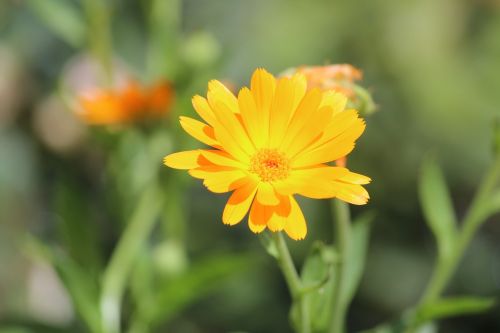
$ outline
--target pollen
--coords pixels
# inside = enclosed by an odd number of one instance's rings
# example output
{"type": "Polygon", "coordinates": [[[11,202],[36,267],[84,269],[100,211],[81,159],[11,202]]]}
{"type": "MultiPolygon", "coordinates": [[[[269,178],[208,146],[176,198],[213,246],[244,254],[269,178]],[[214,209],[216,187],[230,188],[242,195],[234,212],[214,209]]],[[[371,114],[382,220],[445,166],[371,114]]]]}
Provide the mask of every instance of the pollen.
{"type": "Polygon", "coordinates": [[[265,148],[260,150],[251,158],[250,165],[250,172],[254,173],[260,177],[261,181],[266,182],[271,182],[285,179],[289,176],[290,170],[290,164],[288,158],[281,152],[276,149],[265,148]]]}

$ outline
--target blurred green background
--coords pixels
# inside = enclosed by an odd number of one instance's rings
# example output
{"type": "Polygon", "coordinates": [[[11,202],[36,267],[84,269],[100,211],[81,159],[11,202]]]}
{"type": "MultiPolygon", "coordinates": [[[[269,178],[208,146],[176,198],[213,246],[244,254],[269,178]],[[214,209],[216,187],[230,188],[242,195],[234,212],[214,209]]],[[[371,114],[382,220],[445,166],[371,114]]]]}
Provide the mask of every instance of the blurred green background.
{"type": "MultiPolygon", "coordinates": [[[[432,237],[423,220],[417,197],[416,181],[421,160],[429,151],[436,156],[444,169],[458,213],[463,214],[480,179],[492,159],[492,121],[500,116],[500,2],[496,0],[409,0],[336,1],[316,0],[259,0],[165,1],[167,12],[158,11],[158,25],[174,29],[170,32],[150,32],[146,9],[150,1],[104,1],[111,9],[111,37],[113,53],[120,64],[145,81],[163,75],[174,82],[179,92],[171,120],[158,132],[177,131],[176,115],[190,112],[190,95],[205,93],[208,79],[230,80],[237,87],[247,84],[253,69],[261,66],[276,74],[292,66],[350,63],[364,71],[364,86],[370,88],[379,111],[367,120],[367,129],[349,160],[350,168],[374,179],[368,189],[372,199],[367,206],[353,208],[354,215],[370,209],[377,213],[362,284],[348,316],[349,331],[361,330],[392,319],[417,301],[430,274],[436,248],[432,237]],[[169,34],[174,43],[152,55],[161,57],[162,69],[147,68],[145,48],[169,34]]],[[[107,260],[123,227],[120,214],[126,214],[127,206],[112,210],[121,190],[106,178],[106,150],[95,143],[94,133],[79,122],[63,102],[65,91],[78,87],[91,70],[82,58],[88,43],[84,34],[85,20],[71,15],[82,11],[80,1],[62,1],[75,11],[40,7],[41,0],[0,0],[0,322],[28,321],[69,332],[76,332],[75,315],[69,299],[53,269],[35,260],[25,248],[27,235],[34,235],[57,249],[80,258],[96,258],[95,268],[107,260]],[[80,247],[67,247],[79,238],[93,239],[80,247]]],[[[198,181],[191,181],[187,175],[162,168],[159,173],[172,174],[184,184],[180,202],[187,220],[185,242],[190,258],[201,258],[208,253],[251,253],[255,261],[220,283],[200,299],[179,311],[159,332],[288,332],[289,296],[277,267],[244,223],[232,228],[223,225],[220,218],[226,196],[209,194],[198,181]]],[[[500,295],[500,221],[497,216],[485,224],[473,242],[448,291],[453,294],[500,295]]],[[[326,201],[302,200],[309,227],[307,240],[293,243],[292,250],[299,264],[314,240],[330,240],[329,206],[326,201]]],[[[478,316],[456,318],[444,321],[440,332],[500,332],[499,309],[478,316]]],[[[180,148],[195,147],[195,142],[184,135],[182,141],[156,147],[160,157],[180,148]]],[[[168,262],[169,248],[157,255],[168,262]]]]}

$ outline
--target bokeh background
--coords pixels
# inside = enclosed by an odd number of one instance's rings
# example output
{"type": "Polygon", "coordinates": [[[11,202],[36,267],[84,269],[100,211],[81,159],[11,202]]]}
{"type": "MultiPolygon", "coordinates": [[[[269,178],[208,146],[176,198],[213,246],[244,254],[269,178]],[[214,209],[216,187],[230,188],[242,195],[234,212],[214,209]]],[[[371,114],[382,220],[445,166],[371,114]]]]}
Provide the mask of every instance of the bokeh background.
{"type": "MultiPolygon", "coordinates": [[[[355,215],[370,209],[377,214],[372,233],[365,274],[348,318],[349,331],[358,331],[395,318],[417,301],[429,276],[436,251],[434,240],[422,217],[417,197],[417,180],[422,157],[434,153],[444,170],[457,212],[462,217],[481,178],[492,160],[493,120],[500,115],[500,2],[496,0],[374,0],[370,1],[284,0],[204,0],[171,1],[175,19],[175,43],[165,50],[165,76],[176,83],[180,93],[163,131],[178,131],[176,115],[191,112],[189,97],[196,93],[205,94],[208,79],[226,80],[236,87],[247,84],[253,69],[261,66],[277,74],[292,66],[350,63],[364,71],[363,85],[371,90],[379,111],[368,119],[367,129],[349,160],[352,169],[371,176],[373,183],[367,187],[372,199],[367,206],[352,208],[355,215]]],[[[47,264],[33,259],[26,247],[26,239],[33,235],[62,252],[76,251],[76,256],[96,258],[96,268],[106,262],[124,225],[120,215],[127,210],[114,205],[118,192],[127,190],[115,187],[106,179],[106,145],[95,145],[95,133],[75,117],[64,96],[89,80],[94,63],[71,16],[59,9],[45,10],[37,0],[1,0],[0,11],[0,322],[31,322],[34,333],[48,326],[50,331],[76,332],[81,329],[69,298],[55,272],[47,264]],[[86,237],[94,241],[77,243],[86,237]]],[[[253,262],[218,284],[195,302],[184,307],[158,332],[290,332],[288,317],[289,296],[276,265],[244,224],[232,228],[222,225],[220,216],[226,197],[208,193],[200,183],[179,172],[174,175],[185,185],[177,200],[187,221],[183,236],[188,255],[194,260],[208,253],[251,254],[253,262]]],[[[497,215],[486,223],[475,238],[451,284],[448,294],[500,295],[500,221],[497,215]]],[[[145,66],[145,50],[154,40],[148,28],[145,1],[115,0],[106,2],[112,7],[111,30],[113,54],[118,64],[144,80],[155,76],[145,66]]],[[[314,240],[331,240],[328,202],[301,200],[310,226],[307,240],[291,244],[295,258],[299,264],[314,240]]],[[[441,332],[500,332],[499,308],[478,316],[454,318],[443,322],[441,332]]],[[[193,147],[196,143],[185,136],[180,142],[169,141],[156,149],[165,155],[174,149],[193,147]]],[[[167,262],[177,260],[168,247],[157,255],[167,262]]],[[[78,10],[80,1],[66,0],[78,10]]],[[[171,13],[158,13],[158,17],[167,19],[171,13]]],[[[161,238],[162,230],[156,230],[154,237],[161,238]]],[[[146,170],[137,169],[137,179],[146,170]]]]}

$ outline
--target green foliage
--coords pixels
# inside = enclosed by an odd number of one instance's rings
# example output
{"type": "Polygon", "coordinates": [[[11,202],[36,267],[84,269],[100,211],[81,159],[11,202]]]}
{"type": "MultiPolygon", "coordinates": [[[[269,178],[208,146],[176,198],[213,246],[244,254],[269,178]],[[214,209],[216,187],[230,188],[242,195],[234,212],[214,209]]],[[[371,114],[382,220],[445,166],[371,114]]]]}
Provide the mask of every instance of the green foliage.
{"type": "Polygon", "coordinates": [[[350,250],[349,248],[350,259],[347,265],[347,286],[343,297],[346,306],[350,303],[358,287],[364,270],[369,241],[371,226],[376,214],[372,212],[367,212],[362,215],[353,221],[351,233],[350,250]]]}
{"type": "Polygon", "coordinates": [[[25,244],[25,249],[30,256],[36,260],[43,260],[49,263],[55,269],[68,292],[72,300],[77,312],[83,319],[85,323],[92,332],[100,332],[100,316],[99,309],[96,305],[99,303],[98,298],[99,291],[97,281],[87,273],[85,269],[64,253],[44,244],[40,241],[32,237],[28,237],[25,244]]]}
{"type": "Polygon", "coordinates": [[[62,180],[56,187],[55,201],[54,206],[59,218],[57,223],[60,240],[69,253],[70,257],[89,271],[97,272],[101,264],[101,260],[99,250],[99,238],[94,226],[84,194],[81,188],[77,186],[67,177],[62,180]]]}
{"type": "Polygon", "coordinates": [[[438,243],[439,254],[441,259],[447,258],[453,250],[455,238],[457,233],[456,228],[457,223],[449,192],[442,172],[435,160],[431,158],[427,158],[423,164],[419,184],[419,192],[420,200],[425,218],[428,225],[432,231],[438,243]]]}
{"type": "MultiPolygon", "coordinates": [[[[336,253],[333,247],[318,242],[313,245],[309,254],[304,263],[301,273],[301,279],[303,283],[304,291],[306,299],[306,303],[310,310],[311,316],[311,325],[314,331],[319,331],[323,330],[327,327],[330,318],[334,284],[336,283],[336,265],[338,258],[336,253]]],[[[294,304],[291,311],[292,322],[296,323],[300,321],[298,305],[294,304]]]]}
{"type": "Polygon", "coordinates": [[[249,268],[254,260],[247,255],[238,254],[234,255],[220,254],[215,254],[193,263],[190,268],[185,273],[164,281],[159,286],[150,304],[144,305],[138,310],[142,312],[141,317],[147,318],[147,322],[154,326],[171,319],[186,307],[196,301],[201,299],[211,292],[225,284],[231,278],[241,273],[249,268]]]}
{"type": "Polygon", "coordinates": [[[265,232],[258,234],[260,241],[267,253],[276,259],[279,257],[278,250],[275,243],[271,237],[269,233],[265,232]]]}
{"type": "Polygon", "coordinates": [[[438,300],[432,303],[426,305],[421,308],[416,315],[416,326],[420,324],[439,319],[462,315],[468,315],[485,312],[491,309],[496,304],[496,300],[493,298],[465,297],[451,297],[438,300]]]}
{"type": "MultiPolygon", "coordinates": [[[[303,292],[306,296],[306,302],[311,314],[311,325],[314,331],[320,332],[324,332],[330,323],[332,312],[334,292],[334,287],[338,280],[338,276],[339,272],[338,265],[345,265],[346,275],[346,288],[340,291],[340,295],[343,306],[348,307],[359,285],[365,265],[365,261],[368,245],[371,225],[374,218],[374,214],[370,212],[362,215],[353,222],[349,244],[349,260],[345,263],[341,263],[337,252],[333,246],[324,244],[320,242],[315,243],[305,261],[301,273],[301,279],[303,283],[303,292]]],[[[294,304],[291,313],[292,321],[297,323],[299,319],[298,305],[294,304]]]]}
{"type": "Polygon", "coordinates": [[[67,43],[74,47],[81,47],[85,40],[86,29],[83,17],[77,8],[73,5],[71,1],[63,0],[28,0],[24,2],[40,19],[47,28],[67,43]]]}

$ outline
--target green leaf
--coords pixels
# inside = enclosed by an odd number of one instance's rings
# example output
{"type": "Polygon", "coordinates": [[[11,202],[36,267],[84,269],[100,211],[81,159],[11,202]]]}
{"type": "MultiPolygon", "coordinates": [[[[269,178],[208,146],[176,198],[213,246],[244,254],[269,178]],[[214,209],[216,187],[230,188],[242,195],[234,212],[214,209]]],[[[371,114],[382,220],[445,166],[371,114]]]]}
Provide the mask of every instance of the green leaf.
{"type": "Polygon", "coordinates": [[[147,320],[152,326],[168,321],[190,304],[204,297],[227,282],[227,280],[249,268],[253,259],[247,255],[213,255],[213,256],[194,263],[189,270],[175,278],[165,280],[156,292],[156,299],[148,305],[145,305],[140,309],[142,318],[148,318],[147,320]]]}
{"type": "Polygon", "coordinates": [[[49,30],[75,48],[81,47],[85,40],[85,24],[80,12],[73,6],[71,1],[63,0],[26,0],[25,2],[28,7],[36,14],[49,30]]]}
{"type": "Polygon", "coordinates": [[[465,297],[453,297],[439,300],[424,306],[417,314],[416,318],[417,325],[427,322],[443,318],[451,317],[455,316],[472,314],[484,312],[492,308],[496,304],[496,300],[493,298],[465,297]]]}
{"type": "Polygon", "coordinates": [[[496,214],[500,212],[500,190],[498,190],[490,196],[489,201],[489,209],[488,214],[489,216],[492,215],[496,214]]]}
{"type": "Polygon", "coordinates": [[[426,221],[436,238],[438,245],[439,254],[441,258],[447,258],[453,250],[457,222],[447,186],[441,170],[435,160],[431,158],[427,158],[423,163],[419,184],[419,192],[420,200],[426,221]]]}
{"type": "Polygon", "coordinates": [[[98,242],[99,236],[95,226],[90,217],[88,203],[84,195],[85,191],[71,180],[73,175],[69,173],[63,176],[56,186],[55,191],[54,209],[58,217],[57,222],[57,229],[59,238],[64,248],[68,251],[68,255],[76,262],[90,272],[97,274],[101,266],[101,261],[98,242]]]}
{"type": "MultiPolygon", "coordinates": [[[[337,283],[337,269],[338,255],[335,249],[320,242],[314,244],[304,263],[301,273],[301,279],[305,288],[308,292],[305,297],[310,309],[311,316],[311,320],[313,331],[325,331],[330,323],[333,303],[333,292],[335,283],[337,283]]],[[[347,272],[347,282],[346,289],[341,292],[342,301],[347,307],[354,295],[362,276],[368,244],[371,226],[374,216],[373,212],[370,212],[361,216],[354,222],[352,227],[349,254],[349,261],[345,263],[347,272]]],[[[298,322],[298,310],[295,305],[291,311],[291,317],[293,322],[298,322]]]]}
{"type": "Polygon", "coordinates": [[[100,320],[98,296],[98,286],[96,281],[80,266],[70,258],[65,255],[64,253],[44,244],[34,237],[28,237],[25,243],[24,249],[33,259],[47,261],[55,269],[69,294],[73,302],[75,309],[92,332],[98,332],[100,328],[100,320]]]}
{"type": "Polygon", "coordinates": [[[279,257],[278,250],[275,243],[267,232],[263,232],[258,235],[261,242],[266,251],[270,255],[276,259],[279,257]]]}
{"type": "MultiPolygon", "coordinates": [[[[335,263],[338,259],[337,253],[333,247],[326,245],[321,242],[315,242],[311,248],[311,250],[304,263],[301,273],[301,279],[303,283],[306,294],[304,295],[305,301],[308,305],[310,309],[312,327],[314,331],[324,331],[330,321],[333,289],[336,279],[335,272],[336,268],[335,263]]],[[[299,323],[299,312],[296,304],[294,304],[291,310],[290,315],[293,323],[299,323]]]]}
{"type": "Polygon", "coordinates": [[[351,233],[351,237],[349,253],[350,258],[348,263],[346,263],[347,277],[347,285],[343,295],[343,302],[348,306],[354,296],[360,282],[364,269],[367,250],[368,249],[369,239],[372,222],[376,215],[372,212],[367,212],[356,219],[353,223],[351,233]]]}

